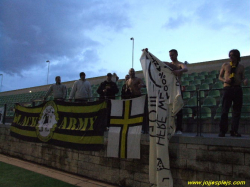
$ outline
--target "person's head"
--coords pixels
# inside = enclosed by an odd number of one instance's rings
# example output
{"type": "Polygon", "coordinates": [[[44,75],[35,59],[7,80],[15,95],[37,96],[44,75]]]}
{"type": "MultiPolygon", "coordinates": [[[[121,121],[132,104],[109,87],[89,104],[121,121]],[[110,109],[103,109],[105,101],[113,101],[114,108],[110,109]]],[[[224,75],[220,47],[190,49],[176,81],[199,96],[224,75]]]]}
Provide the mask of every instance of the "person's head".
{"type": "Polygon", "coordinates": [[[241,61],[240,54],[239,50],[235,49],[232,49],[229,53],[229,57],[232,62],[240,62],[241,61]]]}
{"type": "Polygon", "coordinates": [[[131,78],[135,77],[135,71],[132,67],[129,71],[129,75],[131,78]]]}
{"type": "Polygon", "coordinates": [[[173,49],[169,51],[169,54],[170,58],[173,62],[177,61],[178,51],[174,49],[173,49]]]}
{"type": "Polygon", "coordinates": [[[110,82],[112,78],[112,74],[110,73],[108,73],[107,76],[107,81],[110,82]]]}
{"type": "Polygon", "coordinates": [[[130,77],[128,74],[125,76],[125,81],[127,81],[130,77]]]}
{"type": "Polygon", "coordinates": [[[81,72],[80,75],[81,80],[85,80],[85,73],[83,72],[81,72]]]}
{"type": "Polygon", "coordinates": [[[61,82],[61,77],[60,76],[56,76],[55,79],[56,83],[60,84],[61,82]]]}

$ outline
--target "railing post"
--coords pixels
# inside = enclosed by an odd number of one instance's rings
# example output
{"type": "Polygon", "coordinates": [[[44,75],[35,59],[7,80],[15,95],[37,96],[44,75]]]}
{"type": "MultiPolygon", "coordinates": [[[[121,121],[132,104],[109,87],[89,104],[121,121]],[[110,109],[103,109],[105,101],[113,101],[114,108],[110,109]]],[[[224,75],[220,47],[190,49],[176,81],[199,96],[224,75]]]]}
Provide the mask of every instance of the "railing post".
{"type": "Polygon", "coordinates": [[[199,136],[203,136],[201,134],[201,124],[202,126],[201,119],[201,105],[200,96],[201,90],[198,91],[199,102],[197,104],[199,108],[199,134],[200,132],[199,136]]]}
{"type": "Polygon", "coordinates": [[[199,110],[198,106],[199,100],[199,91],[200,90],[196,91],[197,101],[196,109],[197,123],[197,135],[195,136],[199,136],[199,128],[200,130],[199,125],[200,127],[199,118],[199,110]]]}
{"type": "Polygon", "coordinates": [[[3,117],[3,121],[2,121],[5,126],[5,122],[6,114],[7,104],[4,104],[4,110],[3,117]]]}

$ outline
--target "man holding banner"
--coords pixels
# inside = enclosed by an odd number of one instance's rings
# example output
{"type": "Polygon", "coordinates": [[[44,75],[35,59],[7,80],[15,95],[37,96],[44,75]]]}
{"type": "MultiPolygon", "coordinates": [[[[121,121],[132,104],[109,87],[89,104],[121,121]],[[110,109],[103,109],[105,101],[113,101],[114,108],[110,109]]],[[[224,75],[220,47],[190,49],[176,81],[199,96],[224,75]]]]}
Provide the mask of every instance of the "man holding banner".
{"type": "MultiPolygon", "coordinates": [[[[173,49],[169,51],[169,55],[172,62],[172,63],[165,62],[165,64],[166,64],[173,68],[173,69],[172,73],[176,76],[178,77],[180,85],[181,91],[184,91],[182,90],[181,81],[181,77],[183,73],[188,71],[188,70],[185,64],[181,62],[179,62],[177,58],[178,56],[178,51],[174,49],[173,49]]],[[[182,114],[182,110],[180,110],[177,115],[177,121],[176,134],[182,134],[182,120],[183,116],[182,114]]]]}
{"type": "Polygon", "coordinates": [[[159,187],[173,187],[173,180],[170,169],[169,154],[168,150],[169,140],[175,132],[175,125],[174,118],[176,114],[180,111],[184,104],[182,99],[179,80],[174,74],[172,68],[159,60],[152,54],[145,49],[140,59],[146,83],[147,91],[148,95],[149,123],[150,144],[149,163],[149,180],[152,185],[159,187]]]}

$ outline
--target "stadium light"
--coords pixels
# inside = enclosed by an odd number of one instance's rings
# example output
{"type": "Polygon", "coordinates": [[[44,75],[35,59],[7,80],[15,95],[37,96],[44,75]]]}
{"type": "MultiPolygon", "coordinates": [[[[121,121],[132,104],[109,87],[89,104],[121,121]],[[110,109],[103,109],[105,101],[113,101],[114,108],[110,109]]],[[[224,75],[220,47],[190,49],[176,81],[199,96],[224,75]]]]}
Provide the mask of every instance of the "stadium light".
{"type": "Polygon", "coordinates": [[[129,39],[133,41],[132,46],[132,68],[133,68],[134,54],[134,38],[132,37],[129,39]]]}
{"type": "Polygon", "coordinates": [[[0,93],[2,90],[2,84],[3,78],[3,74],[0,74],[1,77],[2,75],[1,82],[1,86],[0,93]]]}
{"type": "Polygon", "coordinates": [[[47,85],[48,83],[49,73],[49,69],[50,61],[49,60],[45,61],[48,63],[48,67],[47,80],[47,85]]]}

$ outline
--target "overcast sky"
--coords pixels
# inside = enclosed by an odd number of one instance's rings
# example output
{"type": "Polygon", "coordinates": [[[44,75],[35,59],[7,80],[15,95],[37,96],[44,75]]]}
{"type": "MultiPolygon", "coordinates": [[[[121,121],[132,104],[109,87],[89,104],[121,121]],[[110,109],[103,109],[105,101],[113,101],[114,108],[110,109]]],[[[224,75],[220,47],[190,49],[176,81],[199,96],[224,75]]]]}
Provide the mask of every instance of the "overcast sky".
{"type": "Polygon", "coordinates": [[[48,63],[45,61],[50,60],[49,84],[54,83],[55,76],[60,75],[63,82],[80,79],[78,74],[82,71],[86,73],[86,78],[96,77],[105,75],[109,72],[115,72],[120,78],[124,78],[132,64],[132,42],[129,38],[134,37],[134,67],[136,71],[141,70],[139,59],[141,55],[141,49],[146,48],[161,60],[170,61],[168,53],[169,49],[177,49],[179,53],[178,60],[193,63],[227,58],[229,50],[236,48],[240,50],[242,56],[250,55],[250,0],[154,0],[121,0],[117,1],[111,0],[0,0],[0,74],[3,74],[3,82],[1,91],[6,91],[38,86],[47,84],[48,63]]]}

